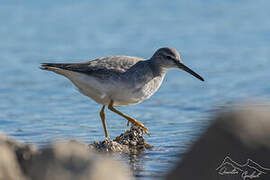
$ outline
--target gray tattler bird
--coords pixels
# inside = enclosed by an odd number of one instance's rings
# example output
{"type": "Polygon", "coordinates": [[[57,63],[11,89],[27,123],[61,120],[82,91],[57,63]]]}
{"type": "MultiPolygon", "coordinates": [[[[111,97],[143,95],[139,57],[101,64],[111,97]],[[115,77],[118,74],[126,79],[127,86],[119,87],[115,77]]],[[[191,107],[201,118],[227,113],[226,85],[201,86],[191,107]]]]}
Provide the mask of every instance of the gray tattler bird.
{"type": "Polygon", "coordinates": [[[106,138],[109,138],[109,136],[106,125],[104,108],[107,106],[112,111],[127,119],[129,125],[129,122],[133,123],[142,128],[147,135],[149,135],[146,127],[139,121],[117,110],[114,106],[125,106],[140,103],[151,97],[159,88],[168,69],[173,68],[179,68],[191,74],[202,81],[205,81],[202,77],[183,64],[179,53],[174,48],[165,47],[157,50],[151,58],[147,60],[139,57],[123,56],[111,56],[98,58],[89,62],[77,63],[43,63],[40,68],[44,70],[52,71],[56,73],[64,76],[70,80],[79,90],[83,94],[91,98],[99,104],[103,105],[100,114],[106,138]]]}

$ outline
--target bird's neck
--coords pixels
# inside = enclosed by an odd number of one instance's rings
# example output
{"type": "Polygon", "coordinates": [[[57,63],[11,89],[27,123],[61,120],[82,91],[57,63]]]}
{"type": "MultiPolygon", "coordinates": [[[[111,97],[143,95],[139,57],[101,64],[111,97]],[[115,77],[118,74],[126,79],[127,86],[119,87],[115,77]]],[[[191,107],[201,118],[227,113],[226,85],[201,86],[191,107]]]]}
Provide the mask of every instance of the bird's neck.
{"type": "Polygon", "coordinates": [[[166,73],[168,69],[168,68],[160,66],[160,64],[159,64],[154,61],[150,59],[151,60],[147,60],[150,62],[148,62],[151,69],[155,77],[156,76],[164,76],[166,73]]]}

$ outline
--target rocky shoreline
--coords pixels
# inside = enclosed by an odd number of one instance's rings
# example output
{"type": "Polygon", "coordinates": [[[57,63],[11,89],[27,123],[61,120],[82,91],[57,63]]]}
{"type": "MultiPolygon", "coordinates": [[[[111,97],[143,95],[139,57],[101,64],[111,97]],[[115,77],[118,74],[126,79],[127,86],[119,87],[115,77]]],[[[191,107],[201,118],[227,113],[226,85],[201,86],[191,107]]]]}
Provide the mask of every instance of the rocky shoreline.
{"type": "Polygon", "coordinates": [[[3,134],[0,134],[0,180],[55,180],[78,179],[117,179],[124,180],[133,179],[130,169],[124,164],[114,160],[107,153],[114,153],[137,154],[153,147],[147,143],[143,135],[143,130],[139,127],[132,125],[130,129],[118,136],[113,140],[108,139],[106,140],[87,145],[74,140],[72,140],[66,143],[61,143],[48,145],[48,147],[39,149],[34,146],[21,143],[3,134]]]}
{"type": "MultiPolygon", "coordinates": [[[[195,180],[238,179],[249,178],[270,179],[270,109],[268,105],[267,107],[246,107],[242,109],[237,109],[227,110],[213,118],[212,123],[190,148],[185,154],[181,154],[179,158],[180,160],[164,179],[170,180],[185,179],[195,180]]],[[[121,180],[125,180],[134,179],[130,168],[125,164],[112,158],[111,153],[119,153],[136,154],[151,148],[144,138],[142,129],[132,125],[132,127],[113,140],[106,140],[88,145],[75,141],[70,141],[66,143],[62,143],[52,144],[47,147],[39,149],[34,146],[21,143],[3,134],[0,134],[0,180],[86,180],[104,180],[108,179],[121,180]]]]}

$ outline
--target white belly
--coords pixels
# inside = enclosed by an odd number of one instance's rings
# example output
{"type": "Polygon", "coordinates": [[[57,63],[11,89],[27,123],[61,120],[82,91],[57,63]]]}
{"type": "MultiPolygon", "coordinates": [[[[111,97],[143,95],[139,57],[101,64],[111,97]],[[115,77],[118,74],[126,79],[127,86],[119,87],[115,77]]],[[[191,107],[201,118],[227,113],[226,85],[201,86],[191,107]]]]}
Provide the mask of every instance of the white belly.
{"type": "Polygon", "coordinates": [[[119,106],[125,106],[142,102],[151,97],[159,88],[162,82],[163,78],[164,77],[157,77],[146,83],[139,83],[133,86],[127,86],[123,85],[123,89],[122,87],[121,90],[113,93],[112,97],[114,101],[114,105],[119,106]]]}
{"type": "Polygon", "coordinates": [[[139,103],[151,97],[158,89],[162,83],[163,77],[157,77],[148,82],[147,84],[143,83],[138,83],[131,87],[130,84],[126,84],[120,81],[113,80],[109,80],[105,82],[99,80],[94,77],[79,73],[69,71],[64,75],[73,82],[80,92],[96,101],[97,103],[105,105],[109,105],[110,101],[113,100],[115,106],[125,106],[139,103]]]}
{"type": "Polygon", "coordinates": [[[110,103],[109,90],[113,88],[113,84],[106,83],[102,83],[100,82],[94,77],[89,76],[85,74],[74,72],[70,72],[72,71],[68,72],[73,75],[67,76],[66,77],[71,80],[81,93],[91,98],[95,101],[100,104],[107,105],[110,103]]]}

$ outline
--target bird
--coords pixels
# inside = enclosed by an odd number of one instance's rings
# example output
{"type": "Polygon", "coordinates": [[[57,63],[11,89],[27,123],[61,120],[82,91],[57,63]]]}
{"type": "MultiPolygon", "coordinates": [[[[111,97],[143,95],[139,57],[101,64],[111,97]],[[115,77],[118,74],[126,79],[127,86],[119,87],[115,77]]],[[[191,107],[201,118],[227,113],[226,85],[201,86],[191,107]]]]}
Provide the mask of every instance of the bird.
{"type": "Polygon", "coordinates": [[[107,106],[109,110],[123,117],[127,120],[127,126],[131,122],[137,126],[141,127],[146,135],[149,135],[148,130],[143,123],[128,115],[119,111],[115,107],[127,106],[140,103],[148,99],[158,90],[162,83],[165,75],[168,70],[172,68],[178,68],[187,72],[199,79],[199,80],[204,81],[204,79],[198,74],[185,65],[181,59],[180,54],[176,49],[168,47],[163,47],[155,51],[151,58],[147,59],[131,56],[108,56],[95,59],[87,62],[73,63],[41,63],[40,69],[54,72],[67,78],[73,83],[82,94],[89,97],[102,106],[101,110],[99,114],[102,122],[106,140],[109,139],[109,134],[107,128],[105,116],[105,107],[107,106]]]}

